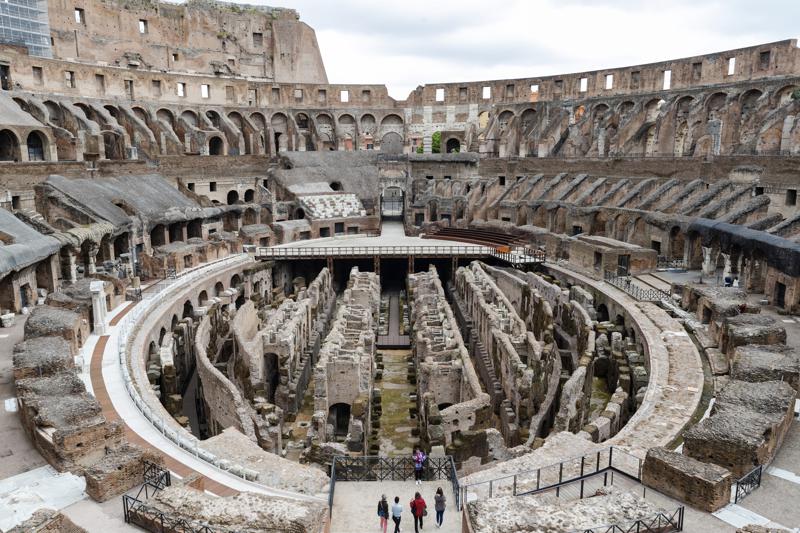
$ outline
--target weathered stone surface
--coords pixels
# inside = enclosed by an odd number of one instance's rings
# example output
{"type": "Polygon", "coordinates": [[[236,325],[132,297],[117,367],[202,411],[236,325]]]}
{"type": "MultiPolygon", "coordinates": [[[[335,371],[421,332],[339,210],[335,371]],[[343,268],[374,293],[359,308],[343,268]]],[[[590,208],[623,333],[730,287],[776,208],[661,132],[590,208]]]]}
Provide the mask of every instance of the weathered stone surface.
{"type": "Polygon", "coordinates": [[[58,511],[51,509],[39,509],[30,518],[17,526],[7,531],[7,533],[87,533],[86,530],[76,525],[68,518],[58,511]]]}
{"type": "Polygon", "coordinates": [[[536,497],[525,497],[505,496],[492,498],[467,504],[467,510],[472,527],[475,532],[487,533],[580,531],[594,527],[615,524],[624,524],[653,516],[660,511],[658,507],[629,493],[623,493],[612,490],[599,490],[595,496],[575,501],[567,501],[555,504],[542,502],[536,497]]]}
{"type": "Polygon", "coordinates": [[[186,519],[197,527],[201,524],[208,524],[213,530],[217,528],[245,533],[255,533],[265,530],[282,530],[300,533],[319,533],[327,515],[327,508],[324,504],[245,492],[229,497],[216,497],[186,486],[174,485],[158,493],[155,497],[148,500],[148,505],[163,512],[169,517],[186,519]]]}
{"type": "Polygon", "coordinates": [[[684,432],[684,453],[700,461],[714,463],[730,470],[738,479],[756,466],[768,463],[777,451],[791,423],[796,393],[786,382],[749,383],[740,381],[731,381],[718,395],[710,416],[684,432]]]}
{"type": "Polygon", "coordinates": [[[786,343],[786,330],[777,320],[767,315],[746,313],[724,319],[720,341],[720,348],[730,359],[733,355],[733,350],[738,346],[750,344],[770,345],[786,343]]]}
{"type": "Polygon", "coordinates": [[[775,381],[784,381],[790,384],[796,391],[800,391],[800,351],[797,347],[781,345],[746,345],[735,348],[731,375],[733,379],[752,382],[775,381]]]}
{"type": "Polygon", "coordinates": [[[163,456],[149,449],[144,449],[134,444],[125,444],[110,451],[99,461],[87,468],[84,474],[86,481],[86,493],[96,501],[103,502],[120,495],[132,488],[143,483],[144,461],[159,465],[163,464],[163,456]]]}
{"type": "Polygon", "coordinates": [[[665,494],[704,511],[712,512],[728,504],[730,500],[732,477],[730,471],[715,464],[703,463],[688,456],[659,447],[649,449],[642,468],[642,483],[665,494]]]}

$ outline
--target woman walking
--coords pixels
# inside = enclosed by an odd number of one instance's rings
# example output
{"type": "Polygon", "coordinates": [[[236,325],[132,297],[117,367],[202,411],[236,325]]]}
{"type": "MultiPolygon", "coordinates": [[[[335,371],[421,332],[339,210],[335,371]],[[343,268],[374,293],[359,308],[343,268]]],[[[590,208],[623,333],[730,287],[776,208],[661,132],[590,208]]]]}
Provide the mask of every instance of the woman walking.
{"type": "Polygon", "coordinates": [[[389,509],[387,500],[385,495],[381,495],[381,499],[378,503],[377,512],[380,522],[379,528],[385,533],[387,532],[388,519],[389,515],[389,509]]]}
{"type": "Polygon", "coordinates": [[[435,499],[436,523],[438,528],[441,528],[443,521],[443,517],[446,506],[446,498],[441,487],[436,490],[435,499]]]}
{"type": "Polygon", "coordinates": [[[418,485],[422,483],[424,468],[424,463],[428,456],[420,449],[415,447],[414,452],[412,456],[414,464],[415,476],[415,483],[418,485]]]}
{"type": "Polygon", "coordinates": [[[399,502],[399,497],[396,496],[394,499],[394,503],[392,507],[392,519],[395,525],[394,533],[400,533],[400,525],[401,519],[402,507],[399,502]]]}
{"type": "Polygon", "coordinates": [[[410,503],[412,515],[414,516],[415,533],[419,533],[419,530],[423,528],[423,518],[427,513],[427,506],[425,501],[419,492],[416,492],[414,498],[410,503]]]}

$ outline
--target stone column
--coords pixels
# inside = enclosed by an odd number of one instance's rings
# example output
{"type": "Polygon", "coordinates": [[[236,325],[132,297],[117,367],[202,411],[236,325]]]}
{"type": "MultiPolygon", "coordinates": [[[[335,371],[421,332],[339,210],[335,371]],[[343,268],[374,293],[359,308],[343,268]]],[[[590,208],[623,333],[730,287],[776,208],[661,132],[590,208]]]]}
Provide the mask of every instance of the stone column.
{"type": "Polygon", "coordinates": [[[92,275],[96,274],[96,257],[99,250],[98,244],[91,243],[87,250],[87,274],[92,275]]]}
{"type": "Polygon", "coordinates": [[[714,276],[716,271],[717,257],[717,252],[712,248],[706,247],[702,247],[703,256],[702,271],[703,276],[714,276]]]}
{"type": "Polygon", "coordinates": [[[92,297],[92,301],[94,321],[94,325],[93,329],[95,334],[100,335],[106,335],[106,323],[107,311],[104,290],[104,286],[105,282],[101,281],[92,281],[90,284],[90,289],[92,297]]]}
{"type": "Polygon", "coordinates": [[[65,248],[63,253],[62,264],[62,270],[64,275],[70,283],[75,283],[77,280],[77,274],[76,253],[70,248],[65,248]]]}

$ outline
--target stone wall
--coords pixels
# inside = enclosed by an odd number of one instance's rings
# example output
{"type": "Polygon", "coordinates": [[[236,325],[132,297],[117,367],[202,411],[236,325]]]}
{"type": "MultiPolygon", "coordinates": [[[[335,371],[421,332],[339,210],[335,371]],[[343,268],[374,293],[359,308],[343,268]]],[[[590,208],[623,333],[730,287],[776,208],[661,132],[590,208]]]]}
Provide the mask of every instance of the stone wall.
{"type": "Polygon", "coordinates": [[[730,470],[736,478],[740,478],[756,467],[770,463],[780,446],[793,420],[796,391],[786,383],[773,381],[754,383],[731,381],[717,396],[710,416],[684,432],[684,442],[683,453],[700,461],[714,463],[730,470]]]}
{"type": "MultiPolygon", "coordinates": [[[[410,275],[408,279],[412,346],[417,372],[417,388],[418,410],[421,415],[421,430],[428,445],[453,445],[454,433],[484,429],[489,425],[491,415],[488,395],[483,391],[452,311],[446,299],[439,275],[434,266],[430,266],[429,271],[410,275]]],[[[516,422],[512,413],[512,419],[503,425],[503,432],[510,441],[518,440],[518,429],[509,427],[516,422]]]]}
{"type": "Polygon", "coordinates": [[[521,437],[526,441],[530,432],[538,432],[540,426],[537,414],[548,412],[553,404],[544,402],[553,398],[548,395],[551,374],[558,358],[554,343],[550,343],[537,339],[517,313],[513,306],[481,264],[476,262],[467,267],[460,267],[456,274],[456,294],[473,323],[473,328],[490,359],[492,370],[499,380],[505,397],[509,402],[519,425],[523,430],[521,437]],[[531,428],[531,422],[537,420],[537,428],[531,428]]]}
{"type": "Polygon", "coordinates": [[[333,440],[337,433],[342,437],[344,418],[349,418],[345,439],[351,451],[365,451],[370,430],[372,393],[373,387],[375,346],[380,300],[380,281],[376,273],[360,272],[356,266],[352,268],[347,286],[335,313],[329,332],[322,345],[314,372],[314,414],[312,437],[323,441],[333,440]]]}
{"type": "Polygon", "coordinates": [[[670,451],[662,447],[655,447],[648,450],[642,469],[642,483],[647,486],[689,505],[707,512],[713,512],[727,505],[730,501],[732,477],[730,471],[717,465],[701,462],[679,453],[670,451]]]}

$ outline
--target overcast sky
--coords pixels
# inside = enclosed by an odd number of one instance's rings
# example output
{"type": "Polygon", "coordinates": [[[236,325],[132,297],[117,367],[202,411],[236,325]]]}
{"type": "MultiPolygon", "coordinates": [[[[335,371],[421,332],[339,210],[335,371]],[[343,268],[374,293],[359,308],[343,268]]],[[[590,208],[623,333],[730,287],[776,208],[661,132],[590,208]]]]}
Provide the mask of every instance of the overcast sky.
{"type": "Polygon", "coordinates": [[[547,75],[615,67],[672,59],[798,37],[800,33],[800,0],[600,0],[412,0],[396,1],[360,0],[252,0],[248,3],[263,3],[297,9],[302,19],[315,29],[330,83],[364,83],[387,84],[391,96],[404,100],[417,85],[439,82],[470,81],[547,75]]]}

